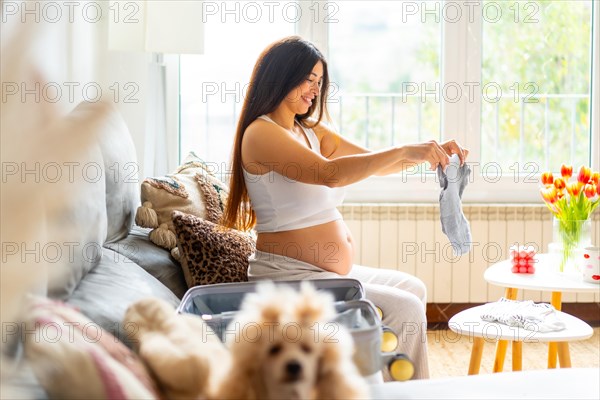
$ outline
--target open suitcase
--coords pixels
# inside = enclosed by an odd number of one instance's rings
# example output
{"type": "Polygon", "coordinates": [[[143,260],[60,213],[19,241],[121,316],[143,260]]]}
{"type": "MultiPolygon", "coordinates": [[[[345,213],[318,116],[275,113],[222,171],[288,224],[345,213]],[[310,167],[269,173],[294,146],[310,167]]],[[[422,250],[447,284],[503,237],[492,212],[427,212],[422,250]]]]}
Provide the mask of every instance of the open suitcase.
{"type": "MultiPolygon", "coordinates": [[[[387,367],[395,380],[407,380],[411,378],[415,369],[406,356],[392,352],[383,352],[387,349],[395,349],[398,339],[390,330],[382,326],[378,311],[371,302],[366,299],[364,289],[359,281],[352,279],[322,279],[310,281],[317,289],[330,292],[334,297],[337,315],[333,322],[339,323],[348,329],[354,340],[356,348],[354,360],[361,374],[373,382],[381,382],[381,369],[387,367]]],[[[193,287],[187,291],[177,309],[178,313],[194,314],[202,317],[220,339],[224,342],[227,325],[232,321],[246,294],[255,291],[257,282],[219,284],[193,287]]],[[[299,288],[301,281],[277,281],[277,285],[283,284],[299,288]]]]}

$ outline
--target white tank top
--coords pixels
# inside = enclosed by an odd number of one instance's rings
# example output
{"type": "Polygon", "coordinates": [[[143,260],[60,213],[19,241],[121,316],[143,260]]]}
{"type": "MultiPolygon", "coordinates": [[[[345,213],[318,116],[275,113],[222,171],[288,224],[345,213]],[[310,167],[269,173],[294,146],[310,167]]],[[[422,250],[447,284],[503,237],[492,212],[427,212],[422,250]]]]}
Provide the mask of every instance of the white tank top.
{"type": "MultiPolygon", "coordinates": [[[[345,188],[331,188],[323,185],[309,184],[299,182],[273,171],[260,175],[253,174],[243,169],[245,182],[252,206],[256,214],[257,222],[255,228],[256,232],[277,232],[298,229],[326,223],[343,218],[336,207],[342,204],[345,192],[345,188]]],[[[312,150],[320,154],[320,142],[312,129],[305,129],[301,126],[309,142],[312,150]]],[[[258,118],[274,123],[268,116],[263,115],[258,118]]],[[[289,168],[294,168],[291,162],[289,168]]]]}

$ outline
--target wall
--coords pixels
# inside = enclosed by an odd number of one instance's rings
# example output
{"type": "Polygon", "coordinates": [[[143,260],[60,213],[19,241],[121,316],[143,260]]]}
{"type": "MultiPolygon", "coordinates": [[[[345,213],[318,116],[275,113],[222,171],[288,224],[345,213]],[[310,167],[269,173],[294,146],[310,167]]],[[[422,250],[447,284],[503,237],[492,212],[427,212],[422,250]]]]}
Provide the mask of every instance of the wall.
{"type": "MultiPolygon", "coordinates": [[[[473,244],[471,253],[458,257],[454,256],[448,240],[441,230],[438,204],[345,204],[339,208],[353,235],[356,246],[356,263],[373,267],[395,269],[412,274],[422,279],[428,289],[428,301],[434,303],[480,303],[497,300],[504,295],[504,289],[487,283],[482,277],[486,268],[494,263],[508,258],[508,249],[515,243],[530,243],[537,246],[541,252],[547,252],[548,245],[552,240],[552,227],[551,212],[541,203],[529,205],[471,204],[463,205],[463,210],[470,224],[473,244]]],[[[562,302],[600,302],[600,291],[596,293],[564,293],[562,302]]],[[[519,300],[550,301],[550,293],[526,290],[519,290],[519,300]]],[[[600,243],[600,212],[593,213],[592,243],[600,243]]]]}

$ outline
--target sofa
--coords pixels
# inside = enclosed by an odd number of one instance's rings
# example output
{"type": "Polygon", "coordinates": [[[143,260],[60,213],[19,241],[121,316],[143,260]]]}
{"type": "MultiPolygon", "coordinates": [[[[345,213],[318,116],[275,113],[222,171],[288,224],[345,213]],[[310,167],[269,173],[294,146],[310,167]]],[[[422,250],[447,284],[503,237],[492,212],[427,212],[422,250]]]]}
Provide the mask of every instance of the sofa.
{"type": "MultiPolygon", "coordinates": [[[[59,242],[62,249],[60,259],[53,259],[46,287],[48,298],[62,301],[75,308],[106,331],[127,344],[128,338],[122,322],[127,307],[138,300],[149,297],[158,297],[177,307],[187,288],[181,266],[172,257],[169,251],[159,247],[149,241],[147,229],[134,226],[135,211],[140,204],[140,183],[132,171],[137,172],[136,153],[128,128],[116,108],[111,107],[93,133],[96,137],[92,146],[86,151],[83,164],[76,166],[76,171],[87,171],[83,185],[77,186],[79,193],[72,193],[79,199],[57,216],[52,216],[47,223],[56,225],[65,233],[59,242]]],[[[30,370],[24,368],[21,373],[15,376],[12,383],[32,391],[36,399],[45,397],[30,370]]],[[[66,118],[75,125],[98,110],[99,105],[91,103],[80,103],[66,118]]],[[[23,360],[18,342],[5,347],[11,357],[23,360]]]]}
{"type": "MultiPolygon", "coordinates": [[[[127,340],[121,324],[126,308],[135,301],[149,296],[162,298],[176,307],[187,288],[181,268],[168,252],[148,241],[148,230],[134,226],[135,211],[140,204],[139,181],[129,173],[136,162],[135,148],[127,127],[117,110],[112,109],[98,133],[95,148],[90,151],[89,162],[100,166],[103,179],[86,187],[85,197],[88,201],[77,204],[70,214],[68,223],[73,233],[72,241],[78,243],[74,257],[64,263],[67,267],[67,274],[49,283],[48,292],[49,297],[61,300],[77,308],[90,319],[120,339],[127,340]]],[[[93,112],[94,103],[80,103],[70,114],[70,118],[77,118],[79,114],[93,112]]]]}

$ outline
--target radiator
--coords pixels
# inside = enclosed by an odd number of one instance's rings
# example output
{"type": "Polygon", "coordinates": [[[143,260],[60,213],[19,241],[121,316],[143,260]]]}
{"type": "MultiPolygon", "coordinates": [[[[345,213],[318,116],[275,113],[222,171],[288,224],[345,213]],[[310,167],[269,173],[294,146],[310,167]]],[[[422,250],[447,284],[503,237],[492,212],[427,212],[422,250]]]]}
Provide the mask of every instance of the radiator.
{"type": "MultiPolygon", "coordinates": [[[[541,252],[546,252],[552,239],[552,216],[544,204],[528,205],[489,204],[481,205],[463,205],[463,211],[470,223],[473,245],[470,253],[459,257],[455,256],[448,240],[441,230],[438,204],[344,204],[339,208],[355,240],[355,263],[380,268],[394,269],[412,274],[420,278],[428,287],[428,301],[434,303],[479,303],[498,300],[505,293],[503,288],[486,283],[483,277],[485,269],[494,263],[509,258],[508,250],[512,244],[531,244],[541,252]]],[[[563,293],[563,302],[600,302],[600,293],[563,293]]],[[[550,293],[538,291],[520,290],[518,299],[550,302],[550,293]]],[[[596,211],[592,217],[592,243],[600,246],[600,213],[596,211]]]]}

